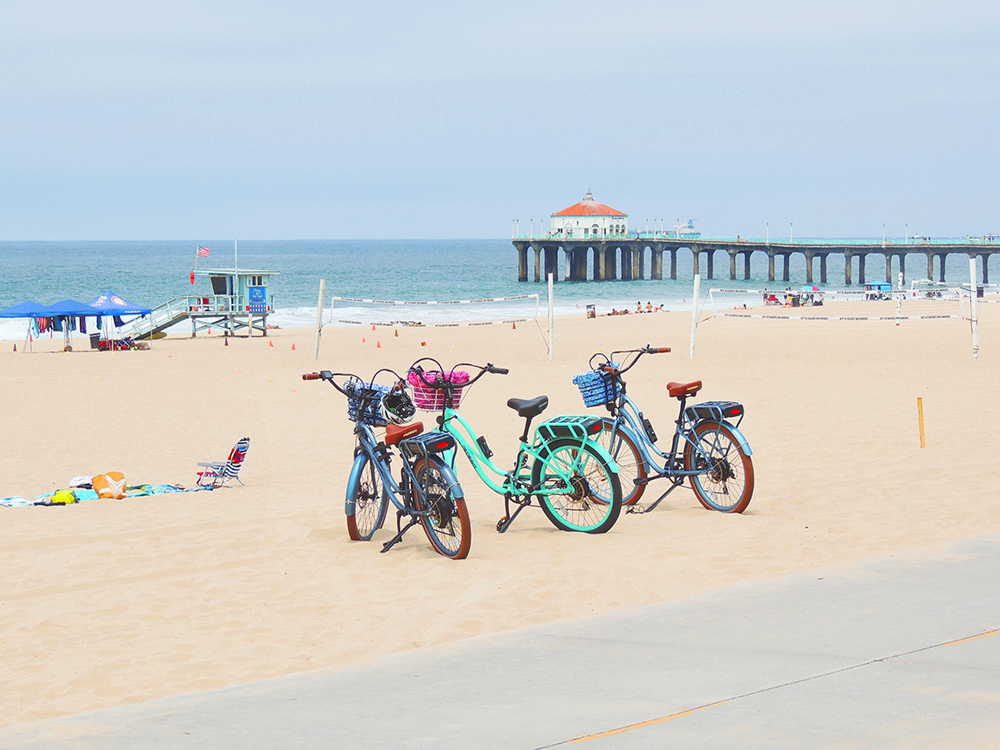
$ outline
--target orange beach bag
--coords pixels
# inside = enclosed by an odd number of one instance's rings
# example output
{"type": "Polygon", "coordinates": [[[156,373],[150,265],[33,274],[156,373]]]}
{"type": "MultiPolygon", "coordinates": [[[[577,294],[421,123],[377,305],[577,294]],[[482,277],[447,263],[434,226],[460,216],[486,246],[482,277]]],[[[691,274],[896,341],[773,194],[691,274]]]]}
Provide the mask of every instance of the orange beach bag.
{"type": "Polygon", "coordinates": [[[93,488],[98,494],[99,498],[120,499],[125,497],[125,492],[126,482],[123,474],[119,472],[109,472],[105,474],[93,477],[92,482],[93,488]]]}

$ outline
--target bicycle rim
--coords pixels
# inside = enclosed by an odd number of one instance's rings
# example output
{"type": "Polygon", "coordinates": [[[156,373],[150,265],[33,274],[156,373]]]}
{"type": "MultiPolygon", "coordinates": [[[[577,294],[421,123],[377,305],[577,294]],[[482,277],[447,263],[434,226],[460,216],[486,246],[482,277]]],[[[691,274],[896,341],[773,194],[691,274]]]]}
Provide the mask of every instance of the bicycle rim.
{"type": "Polygon", "coordinates": [[[620,514],[622,492],[618,477],[590,444],[581,446],[579,440],[565,439],[547,443],[545,456],[534,463],[531,479],[535,488],[549,491],[538,496],[544,512],[553,524],[562,530],[592,533],[604,533],[612,527],[620,514]]]}
{"type": "Polygon", "coordinates": [[[414,487],[413,492],[414,505],[419,510],[430,510],[428,514],[420,516],[420,522],[432,547],[440,554],[451,559],[465,559],[471,547],[471,524],[464,498],[455,494],[446,480],[439,464],[433,459],[419,458],[413,465],[414,475],[421,491],[414,487]]]}

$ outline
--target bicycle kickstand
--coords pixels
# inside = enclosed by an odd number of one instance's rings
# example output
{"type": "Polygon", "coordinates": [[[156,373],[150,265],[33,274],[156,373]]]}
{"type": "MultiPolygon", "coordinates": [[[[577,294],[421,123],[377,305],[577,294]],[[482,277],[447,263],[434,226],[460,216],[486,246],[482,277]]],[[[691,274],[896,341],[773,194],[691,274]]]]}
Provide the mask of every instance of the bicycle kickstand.
{"type": "Polygon", "coordinates": [[[523,503],[516,502],[517,507],[511,515],[510,508],[511,497],[509,493],[505,495],[505,515],[496,524],[497,532],[501,534],[505,532],[510,526],[519,513],[527,506],[523,503]]]}
{"type": "Polygon", "coordinates": [[[419,518],[415,516],[411,516],[409,521],[406,526],[401,528],[401,520],[403,515],[406,515],[401,511],[397,511],[397,535],[383,545],[381,552],[384,553],[388,551],[397,543],[402,540],[405,533],[411,528],[419,522],[419,518]]]}
{"type": "Polygon", "coordinates": [[[636,505],[626,506],[626,514],[642,514],[650,512],[656,508],[672,491],[683,484],[683,478],[680,481],[674,480],[670,487],[656,500],[648,506],[636,505]]]}

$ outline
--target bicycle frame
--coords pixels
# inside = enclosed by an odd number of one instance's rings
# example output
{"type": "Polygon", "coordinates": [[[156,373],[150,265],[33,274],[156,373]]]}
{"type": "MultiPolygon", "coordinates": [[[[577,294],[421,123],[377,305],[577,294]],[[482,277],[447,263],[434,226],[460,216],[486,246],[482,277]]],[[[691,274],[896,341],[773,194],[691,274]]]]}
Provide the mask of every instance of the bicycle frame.
{"type": "MultiPolygon", "coordinates": [[[[511,493],[512,495],[555,494],[555,490],[531,487],[529,458],[540,460],[544,458],[540,453],[544,443],[536,432],[534,444],[530,445],[524,440],[520,441],[514,471],[505,471],[496,465],[483,451],[478,440],[482,438],[477,435],[469,422],[452,408],[445,408],[440,427],[444,431],[454,436],[459,446],[480,478],[490,489],[499,494],[511,493]],[[503,483],[495,482],[487,470],[494,475],[505,478],[503,483]]],[[[607,460],[617,469],[610,456],[606,455],[607,460]]],[[[450,463],[453,468],[455,456],[453,452],[450,463]]],[[[569,475],[563,475],[563,479],[569,479],[569,475]]]]}
{"type": "Polygon", "coordinates": [[[669,451],[665,452],[656,445],[647,433],[646,420],[636,404],[627,394],[626,385],[620,376],[623,371],[629,369],[638,361],[638,356],[615,375],[620,389],[615,399],[604,406],[611,412],[612,423],[610,440],[613,445],[616,435],[622,433],[629,437],[638,450],[646,472],[655,472],[636,482],[648,483],[657,478],[669,478],[671,486],[655,501],[647,507],[629,506],[625,512],[638,513],[651,511],[671,492],[688,478],[706,473],[704,468],[684,468],[684,453],[688,445],[703,461],[694,464],[710,465],[709,457],[703,448],[697,432],[698,425],[706,422],[726,427],[748,456],[753,454],[748,442],[738,428],[742,413],[735,424],[728,420],[717,402],[687,406],[685,397],[681,397],[679,409],[669,451]]]}
{"type": "MultiPolygon", "coordinates": [[[[526,419],[524,432],[520,437],[513,470],[505,471],[491,460],[492,453],[485,440],[456,409],[450,388],[447,384],[440,388],[446,394],[437,419],[438,429],[452,436],[457,448],[441,454],[454,472],[459,447],[483,483],[494,492],[504,496],[506,514],[497,524],[497,531],[503,534],[523,508],[531,504],[534,496],[542,506],[542,498],[565,495],[567,487],[573,487],[585,470],[585,466],[592,457],[584,449],[585,445],[612,473],[617,474],[618,466],[607,451],[589,437],[602,431],[602,420],[588,415],[554,417],[536,426],[531,443],[527,442],[532,416],[521,414],[526,419]],[[558,451],[566,447],[569,440],[571,460],[566,463],[550,461],[549,444],[557,440],[558,451]],[[537,482],[533,477],[538,462],[544,462],[547,469],[537,482]],[[511,501],[518,506],[512,514],[510,510],[511,501]]],[[[486,373],[506,374],[506,370],[488,365],[461,387],[469,387],[486,373]]]]}

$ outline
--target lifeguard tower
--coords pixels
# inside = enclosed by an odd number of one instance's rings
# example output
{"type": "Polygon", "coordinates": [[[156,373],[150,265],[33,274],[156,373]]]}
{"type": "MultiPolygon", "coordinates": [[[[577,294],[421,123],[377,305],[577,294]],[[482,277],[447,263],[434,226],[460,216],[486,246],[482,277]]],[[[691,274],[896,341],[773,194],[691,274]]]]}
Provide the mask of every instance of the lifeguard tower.
{"type": "Polygon", "coordinates": [[[190,271],[190,280],[193,285],[197,277],[207,277],[212,293],[194,294],[177,297],[153,309],[151,313],[128,323],[118,329],[120,334],[140,339],[150,337],[186,319],[191,320],[191,336],[196,337],[198,332],[213,328],[222,331],[225,336],[245,335],[253,336],[255,331],[266,337],[268,316],[274,309],[274,295],[268,292],[269,279],[279,274],[273,271],[234,269],[204,269],[190,271]]]}
{"type": "Polygon", "coordinates": [[[212,291],[211,295],[199,297],[189,297],[188,315],[192,323],[192,337],[196,336],[198,331],[213,328],[222,329],[226,335],[237,335],[245,331],[247,335],[253,336],[255,331],[267,336],[267,317],[273,310],[273,294],[268,293],[269,278],[279,274],[273,271],[236,269],[205,269],[192,272],[192,279],[207,277],[212,291]]]}

